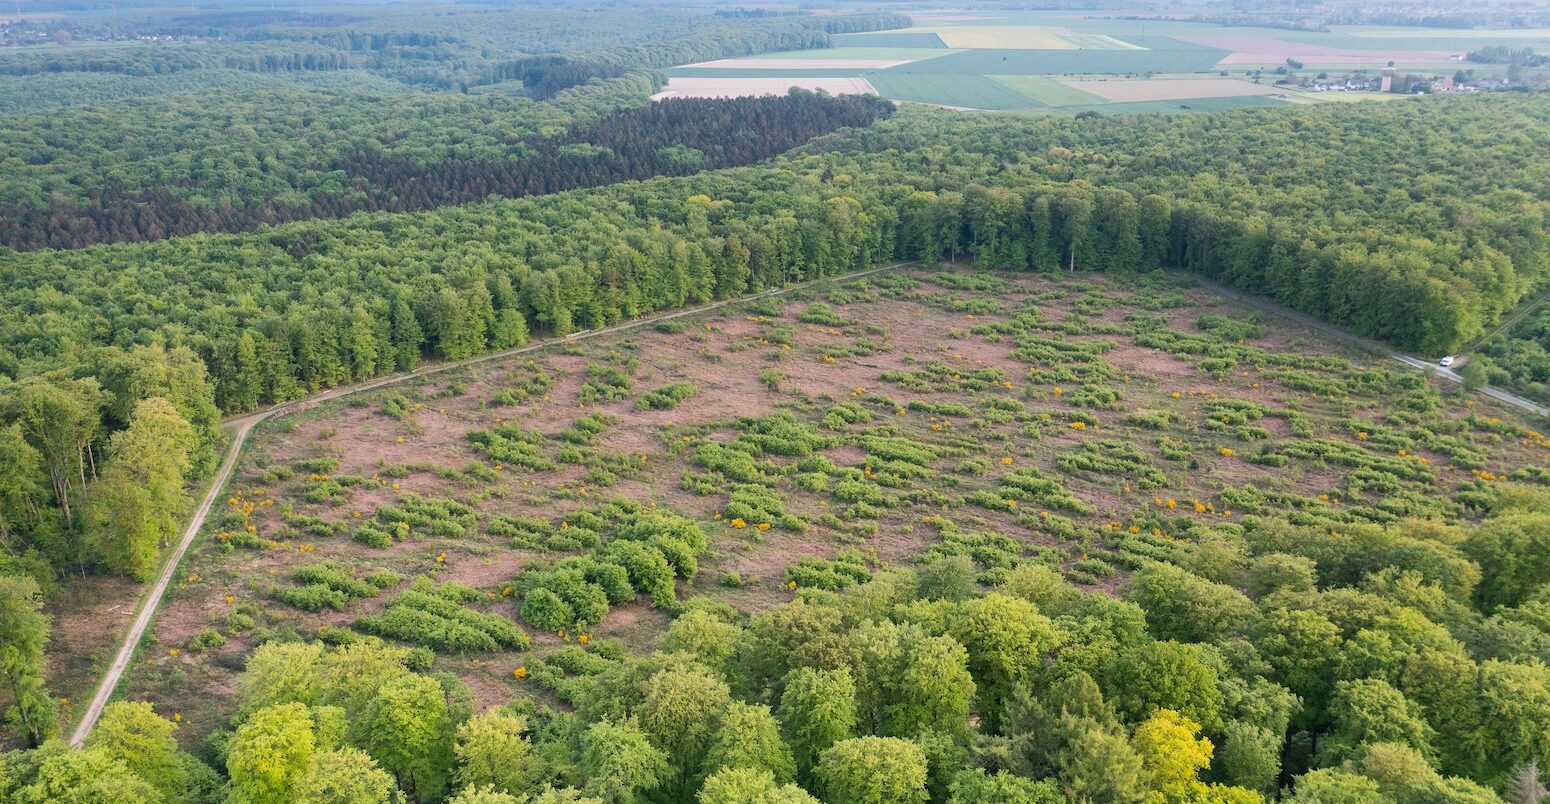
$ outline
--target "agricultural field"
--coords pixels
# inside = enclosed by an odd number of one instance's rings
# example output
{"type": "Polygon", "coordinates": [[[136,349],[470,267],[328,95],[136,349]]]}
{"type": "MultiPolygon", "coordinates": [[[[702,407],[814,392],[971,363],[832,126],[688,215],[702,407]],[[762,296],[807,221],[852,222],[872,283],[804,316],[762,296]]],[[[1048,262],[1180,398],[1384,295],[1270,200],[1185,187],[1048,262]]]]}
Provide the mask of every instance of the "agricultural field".
{"type": "Polygon", "coordinates": [[[1095,96],[1103,100],[1116,103],[1234,97],[1267,95],[1272,96],[1286,95],[1292,91],[1268,85],[1228,78],[1181,78],[1177,79],[1131,79],[1064,81],[1063,85],[1077,91],[1095,96]]]}
{"type": "Polygon", "coordinates": [[[1087,593],[1129,594],[1135,569],[1165,561],[1209,576],[1232,558],[1230,541],[1295,526],[1304,538],[1337,542],[1343,532],[1369,540],[1412,517],[1467,524],[1497,489],[1547,482],[1550,442],[1506,412],[1444,394],[1418,374],[1373,355],[1346,352],[1308,331],[1254,314],[1170,274],[1036,276],[944,266],[911,268],[754,301],[612,337],[556,343],[518,358],[325,404],[266,423],[252,439],[218,516],[187,559],[122,696],[177,715],[179,741],[193,748],[225,724],[248,652],[268,642],[306,641],[341,647],[374,637],[413,649],[413,667],[450,672],[471,689],[476,709],[531,699],[548,702],[579,647],[600,657],[661,646],[674,617],[692,609],[741,618],[808,595],[839,592],[880,574],[950,558],[970,566],[977,582],[999,586],[1020,566],[1046,567],[1087,593]]]}
{"type": "Polygon", "coordinates": [[[674,76],[652,99],[679,98],[731,98],[757,96],[784,95],[793,87],[811,91],[823,91],[833,95],[845,95],[878,94],[877,90],[864,77],[827,75],[821,76],[792,76],[788,75],[734,77],[702,76],[674,76]]]}
{"type": "MultiPolygon", "coordinates": [[[[1467,52],[1489,45],[1544,48],[1550,40],[1535,29],[1508,31],[1334,26],[1328,31],[1303,31],[1168,20],[1119,20],[1060,13],[986,11],[972,14],[916,13],[912,29],[834,35],[834,48],[773,53],[687,65],[668,71],[674,79],[760,78],[759,91],[773,91],[785,77],[809,82],[825,76],[865,79],[879,94],[894,100],[968,109],[1057,113],[1210,110],[1282,103],[1305,103],[1383,97],[1375,91],[1340,96],[1275,86],[1290,60],[1306,71],[1372,74],[1392,62],[1398,70],[1449,76],[1462,66],[1493,75],[1499,67],[1460,63],[1467,52]],[[1031,79],[1082,81],[1097,78],[1200,80],[1208,76],[1232,81],[1176,82],[1156,91],[1137,88],[1115,99],[1053,94],[1031,79]]],[[[695,92],[696,85],[680,81],[674,88],[685,95],[695,92]]]]}

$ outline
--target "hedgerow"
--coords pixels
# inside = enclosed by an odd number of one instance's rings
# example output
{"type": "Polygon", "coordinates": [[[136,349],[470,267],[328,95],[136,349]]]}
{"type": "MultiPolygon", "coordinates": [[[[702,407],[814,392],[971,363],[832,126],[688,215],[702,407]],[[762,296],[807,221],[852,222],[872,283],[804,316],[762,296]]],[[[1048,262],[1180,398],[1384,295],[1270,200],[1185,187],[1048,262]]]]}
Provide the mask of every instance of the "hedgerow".
{"type": "Polygon", "coordinates": [[[326,608],[341,610],[352,601],[374,596],[381,590],[397,583],[401,577],[388,571],[380,571],[361,579],[356,578],[345,566],[332,562],[302,566],[291,575],[297,585],[276,590],[274,598],[300,609],[316,612],[326,608]]]}
{"type": "Polygon", "coordinates": [[[502,649],[525,650],[530,644],[530,638],[511,621],[498,615],[478,612],[463,606],[471,590],[475,598],[483,595],[462,585],[448,584],[438,588],[427,578],[416,579],[412,587],[391,600],[381,615],[357,618],[356,627],[370,634],[419,644],[439,652],[491,652],[502,649]]]}
{"type": "Polygon", "coordinates": [[[785,572],[786,582],[794,588],[814,588],[836,591],[870,580],[873,574],[866,565],[866,558],[859,550],[847,549],[839,552],[833,560],[813,557],[804,558],[787,566],[785,572]]]}
{"type": "Polygon", "coordinates": [[[533,471],[552,471],[556,465],[546,454],[546,442],[541,434],[523,429],[515,424],[502,424],[492,428],[469,432],[468,437],[474,444],[476,450],[496,462],[533,471]]]}

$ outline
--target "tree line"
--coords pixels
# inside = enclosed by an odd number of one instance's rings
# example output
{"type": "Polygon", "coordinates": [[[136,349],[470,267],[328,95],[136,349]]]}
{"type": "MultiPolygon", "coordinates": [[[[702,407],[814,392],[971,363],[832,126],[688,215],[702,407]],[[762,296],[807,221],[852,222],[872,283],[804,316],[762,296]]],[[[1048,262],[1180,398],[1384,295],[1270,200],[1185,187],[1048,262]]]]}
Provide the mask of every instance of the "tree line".
{"type": "Polygon", "coordinates": [[[150,103],[108,103],[88,109],[76,108],[6,116],[0,123],[0,160],[7,164],[9,182],[0,191],[0,202],[17,214],[23,209],[42,210],[57,201],[78,202],[111,183],[134,195],[160,186],[199,207],[255,205],[270,197],[294,197],[341,190],[330,167],[348,153],[374,149],[419,163],[458,160],[511,161],[528,155],[535,141],[563,136],[620,110],[648,105],[661,80],[642,74],[572,89],[544,103],[506,94],[468,96],[444,93],[375,92],[354,86],[268,87],[241,92],[177,93],[150,103]]]}
{"type": "Polygon", "coordinates": [[[0,57],[0,75],[23,76],[53,73],[116,73],[133,76],[163,75],[190,70],[209,69],[226,69],[253,72],[328,71],[348,69],[357,66],[347,55],[331,49],[297,43],[236,43],[225,47],[203,47],[195,45],[143,45],[138,47],[38,51],[26,49],[14,49],[0,57]]]}

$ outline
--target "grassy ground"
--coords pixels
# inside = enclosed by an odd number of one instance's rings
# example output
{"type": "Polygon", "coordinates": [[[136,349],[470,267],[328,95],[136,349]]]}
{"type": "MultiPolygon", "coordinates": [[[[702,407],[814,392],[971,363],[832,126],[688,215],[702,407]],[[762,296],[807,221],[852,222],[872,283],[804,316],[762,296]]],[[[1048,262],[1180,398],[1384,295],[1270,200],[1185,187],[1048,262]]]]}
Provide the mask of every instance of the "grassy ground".
{"type": "Polygon", "coordinates": [[[1277,96],[1232,96],[1213,98],[1196,98],[1180,100],[1146,101],[1100,104],[1087,106],[1079,105],[1062,106],[1055,110],[1061,113],[1075,114],[1088,111],[1104,114],[1125,114],[1211,112],[1281,105],[1289,101],[1282,100],[1277,96]]]}
{"type": "Polygon", "coordinates": [[[1177,279],[999,274],[944,267],[878,275],[823,292],[752,303],[609,339],[558,345],[533,357],[334,402],[266,424],[244,458],[225,512],[191,553],[123,694],[183,717],[180,739],[192,744],[224,722],[238,671],[252,646],[273,638],[343,642],[424,619],[388,616],[419,604],[439,611],[429,629],[392,631],[435,651],[435,666],[465,679],[482,707],[528,693],[512,671],[584,634],[647,650],[670,616],[646,598],[610,600],[600,621],[578,633],[548,633],[519,618],[532,569],[571,556],[603,555],[612,540],[705,533],[705,549],[675,547],[678,599],[702,595],[750,612],[791,598],[791,584],[841,584],[858,573],[945,552],[970,553],[987,574],[1011,560],[1042,560],[1088,588],[1122,590],[1128,565],[1187,523],[1233,521],[1257,511],[1294,511],[1313,522],[1395,521],[1407,515],[1467,516],[1452,500],[1459,490],[1550,461],[1550,442],[1532,436],[1508,413],[1441,396],[1418,375],[1375,356],[1351,353],[1305,330],[1267,320],[1177,279]],[[505,635],[519,622],[532,647],[458,648],[474,630],[505,635]]]}

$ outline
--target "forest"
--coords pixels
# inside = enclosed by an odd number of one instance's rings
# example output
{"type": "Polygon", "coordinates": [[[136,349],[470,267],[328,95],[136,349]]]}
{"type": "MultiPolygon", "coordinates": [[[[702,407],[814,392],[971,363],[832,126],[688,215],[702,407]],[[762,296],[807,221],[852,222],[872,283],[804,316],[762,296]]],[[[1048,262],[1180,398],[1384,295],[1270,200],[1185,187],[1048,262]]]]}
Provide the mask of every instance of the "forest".
{"type": "Polygon", "coordinates": [[[127,131],[93,111],[79,128],[53,114],[43,126],[35,116],[15,120],[17,162],[45,160],[49,169],[7,188],[13,200],[0,206],[0,243],[16,249],[75,248],[105,242],[152,240],[207,231],[242,231],[292,220],[342,217],[356,211],[421,211],[494,197],[519,197],[753,163],[843,127],[864,126],[893,107],[868,95],[836,99],[805,93],[782,98],[678,99],[643,106],[654,82],[639,76],[590,86],[555,102],[434,96],[409,105],[398,99],[339,96],[328,125],[312,128],[305,139],[287,139],[297,115],[320,100],[317,94],[256,95],[243,99],[242,109],[174,108],[159,119],[138,115],[127,131]],[[110,154],[94,148],[139,136],[157,145],[139,161],[122,160],[108,176],[96,169],[110,154]],[[259,133],[248,122],[245,137],[233,137],[227,127],[236,115],[273,122],[274,128],[259,133]],[[447,117],[482,121],[484,126],[451,133],[444,125],[447,117]],[[170,131],[167,137],[146,136],[164,124],[170,131]],[[191,139],[207,146],[199,150],[183,147],[191,139]],[[191,117],[209,128],[188,128],[191,117]],[[98,184],[87,190],[85,175],[98,184]],[[268,139],[273,153],[258,145],[268,139]]]}
{"type": "MultiPolygon", "coordinates": [[[[0,243],[19,250],[153,239],[205,231],[245,231],[259,225],[377,210],[410,211],[496,196],[517,196],[744,163],[785,151],[806,139],[777,121],[748,118],[741,125],[769,126],[774,136],[762,147],[735,137],[706,160],[692,155],[706,144],[671,140],[673,131],[650,132],[668,150],[645,161],[640,155],[604,155],[587,130],[607,115],[647,106],[663,80],[654,70],[682,63],[775,50],[829,47],[829,34],[908,25],[908,17],[884,14],[728,18],[699,12],[546,10],[544,14],[471,6],[449,14],[404,6],[369,15],[321,12],[224,12],[173,17],[149,12],[70,22],[75,37],[105,37],[112,43],[88,48],[0,48],[0,112],[0,154],[9,181],[0,190],[0,243]],[[559,165],[535,152],[585,143],[598,149],[570,149],[582,163],[559,165]],[[128,36],[173,37],[179,41],[151,44],[123,42],[128,36]]],[[[17,24],[21,29],[62,25],[47,19],[17,24]]],[[[614,127],[650,122],[625,116],[614,127]]]]}
{"type": "MultiPolygon", "coordinates": [[[[217,407],[229,413],[413,365],[422,358],[455,359],[511,345],[519,330],[563,334],[658,310],[892,261],[971,254],[985,267],[1054,271],[1063,268],[1128,271],[1175,265],[1275,299],[1295,309],[1422,354],[1442,354],[1479,333],[1546,280],[1545,203],[1531,193],[1550,159],[1501,160],[1474,144],[1482,128],[1510,120],[1516,146],[1533,155],[1544,150],[1550,106],[1539,100],[1457,98],[1349,109],[1266,111],[1227,116],[1002,120],[916,110],[757,167],[430,212],[294,224],[251,235],[197,237],[87,249],[12,254],[3,261],[5,312],[0,315],[0,373],[13,380],[75,365],[95,346],[184,345],[207,366],[217,407]],[[1311,155],[1287,131],[1301,129],[1344,141],[1384,131],[1393,157],[1373,160],[1361,149],[1311,155]],[[1348,177],[1340,185],[1319,182],[1325,172],[1348,177]]],[[[797,95],[783,103],[816,108],[852,108],[797,95]]],[[[656,159],[694,159],[691,153],[659,148],[656,159]]]]}

